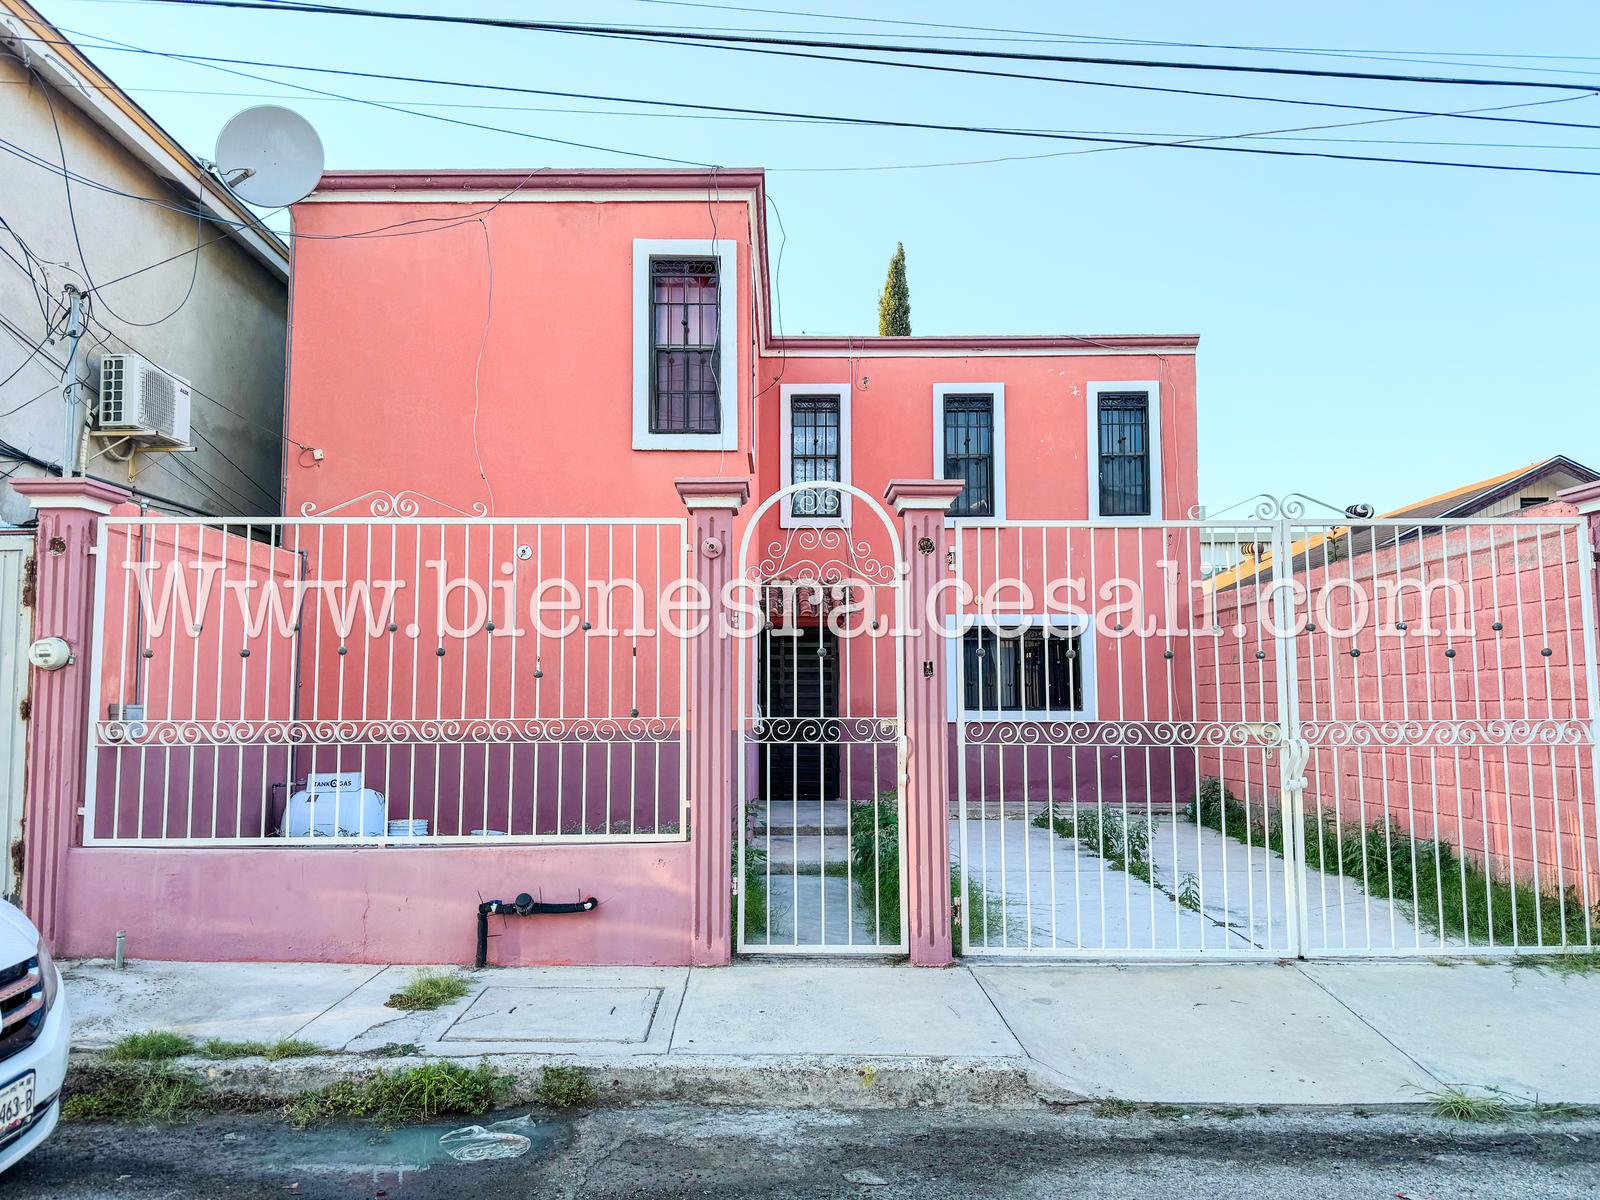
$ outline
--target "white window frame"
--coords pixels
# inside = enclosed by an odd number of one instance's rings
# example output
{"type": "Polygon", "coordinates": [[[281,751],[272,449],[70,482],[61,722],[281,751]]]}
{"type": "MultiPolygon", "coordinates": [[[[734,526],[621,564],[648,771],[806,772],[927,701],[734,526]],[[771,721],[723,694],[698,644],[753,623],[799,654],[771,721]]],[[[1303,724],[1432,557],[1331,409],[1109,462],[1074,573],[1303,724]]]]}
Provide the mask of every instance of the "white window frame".
{"type": "Polygon", "coordinates": [[[946,528],[953,528],[957,520],[1004,521],[1006,517],[1005,384],[997,383],[935,383],[933,391],[933,446],[932,469],[934,478],[943,478],[945,403],[948,396],[955,395],[990,394],[993,402],[994,481],[994,512],[992,517],[972,518],[945,517],[946,528]]]}
{"type": "Polygon", "coordinates": [[[1002,613],[990,618],[948,616],[945,622],[948,634],[946,651],[947,709],[953,719],[969,723],[1020,723],[1032,721],[1093,721],[1097,719],[1096,656],[1097,632],[1090,617],[1080,613],[1002,613]],[[966,631],[986,625],[1011,626],[1044,626],[1077,631],[1080,668],[1083,684],[1083,708],[1078,710],[1027,709],[996,711],[964,709],[961,673],[963,642],[966,631]]]}
{"type": "Polygon", "coordinates": [[[739,304],[737,242],[730,239],[633,239],[633,298],[634,320],[633,381],[633,450],[735,450],[739,447],[737,318],[739,304]],[[711,257],[718,258],[720,369],[717,377],[720,403],[720,432],[713,434],[656,433],[650,429],[652,346],[650,262],[655,258],[711,257]]]}
{"type": "Polygon", "coordinates": [[[1162,437],[1160,387],[1159,380],[1111,381],[1091,382],[1086,385],[1088,450],[1089,473],[1087,483],[1089,519],[1132,522],[1161,520],[1164,516],[1162,477],[1162,437]],[[1147,516],[1103,517],[1100,510],[1100,474],[1099,407],[1101,394],[1144,391],[1148,397],[1148,408],[1151,486],[1150,492],[1151,510],[1147,516]]]}
{"type": "MultiPolygon", "coordinates": [[[[852,455],[851,444],[852,400],[850,384],[784,384],[780,386],[781,406],[780,428],[781,448],[781,466],[780,487],[786,487],[794,482],[792,471],[792,400],[797,397],[832,397],[838,400],[840,419],[840,483],[852,484],[852,455]]],[[[841,494],[840,516],[836,517],[796,515],[792,512],[791,494],[781,498],[780,527],[848,527],[851,519],[851,495],[846,492],[841,494]]]]}

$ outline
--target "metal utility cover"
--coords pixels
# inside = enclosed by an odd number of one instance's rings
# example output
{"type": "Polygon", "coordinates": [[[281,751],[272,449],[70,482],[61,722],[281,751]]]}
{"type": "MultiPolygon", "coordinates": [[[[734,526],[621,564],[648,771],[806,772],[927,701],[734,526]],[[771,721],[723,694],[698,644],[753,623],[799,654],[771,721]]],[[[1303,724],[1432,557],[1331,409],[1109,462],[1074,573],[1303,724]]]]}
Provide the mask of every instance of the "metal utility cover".
{"type": "Polygon", "coordinates": [[[559,987],[493,986],[486,988],[444,1035],[444,1041],[524,1041],[590,1043],[634,1043],[646,1041],[662,989],[653,987],[559,987]]]}

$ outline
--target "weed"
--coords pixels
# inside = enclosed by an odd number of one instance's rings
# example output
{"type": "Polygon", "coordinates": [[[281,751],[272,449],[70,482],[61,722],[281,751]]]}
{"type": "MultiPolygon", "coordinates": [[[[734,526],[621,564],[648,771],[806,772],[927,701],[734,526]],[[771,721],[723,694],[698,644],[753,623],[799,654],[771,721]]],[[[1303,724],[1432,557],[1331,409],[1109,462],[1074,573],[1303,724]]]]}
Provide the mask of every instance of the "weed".
{"type": "MultiPolygon", "coordinates": [[[[1372,895],[1392,899],[1406,906],[1417,922],[1435,935],[1455,936],[1488,946],[1588,944],[1590,928],[1600,922],[1600,910],[1587,910],[1575,885],[1560,892],[1541,892],[1526,882],[1503,879],[1472,858],[1463,858],[1449,842],[1412,838],[1394,818],[1369,824],[1341,823],[1329,814],[1306,814],[1305,857],[1307,867],[1351,880],[1372,895]]],[[[1214,777],[1203,778],[1183,816],[1251,846],[1283,854],[1286,843],[1281,815],[1272,807],[1241,802],[1214,777]]],[[[1585,953],[1570,956],[1581,961],[1585,953]]]]}
{"type": "Polygon", "coordinates": [[[511,1078],[497,1072],[484,1060],[475,1068],[441,1060],[392,1072],[379,1068],[367,1074],[337,1082],[295,1097],[284,1107],[284,1118],[299,1129],[324,1121],[342,1119],[371,1119],[387,1127],[411,1120],[428,1119],[445,1113],[477,1115],[489,1111],[509,1090],[511,1078]]]}
{"type": "Polygon", "coordinates": [[[1512,1115],[1514,1109],[1505,1100],[1494,1096],[1479,1096],[1473,1095],[1458,1087],[1449,1087],[1433,1091],[1423,1091],[1422,1096],[1427,1101],[1430,1111],[1437,1117],[1470,1122],[1504,1120],[1512,1115]]]}
{"type": "Polygon", "coordinates": [[[1575,950],[1558,953],[1521,955],[1514,956],[1508,961],[1512,967],[1552,971],[1558,974],[1580,974],[1600,970],[1600,950],[1575,950]]]}
{"type": "Polygon", "coordinates": [[[323,1048],[313,1043],[285,1037],[275,1042],[249,1041],[230,1041],[218,1039],[211,1039],[199,1045],[197,1052],[200,1056],[217,1060],[229,1060],[250,1057],[262,1057],[272,1061],[298,1057],[306,1057],[324,1053],[323,1048]]]}
{"type": "Polygon", "coordinates": [[[1184,1116],[1185,1110],[1177,1105],[1162,1103],[1150,1105],[1148,1112],[1152,1118],[1165,1120],[1178,1119],[1184,1116]]]}
{"type": "Polygon", "coordinates": [[[850,810],[850,850],[862,905],[876,929],[878,942],[897,943],[901,937],[899,838],[900,833],[898,799],[895,790],[881,792],[876,802],[853,803],[850,810]]]}
{"type": "Polygon", "coordinates": [[[119,1062],[161,1062],[193,1053],[195,1049],[194,1041],[187,1036],[165,1031],[152,1031],[126,1035],[115,1043],[105,1054],[109,1060],[119,1062]]]}
{"type": "Polygon", "coordinates": [[[1186,872],[1180,880],[1177,901],[1180,907],[1197,912],[1201,911],[1201,896],[1198,877],[1192,872],[1186,872]]]}
{"type": "Polygon", "coordinates": [[[1115,808],[1095,807],[1075,807],[1068,813],[1060,816],[1053,805],[1036,815],[1030,823],[1039,828],[1052,829],[1060,837],[1077,839],[1083,846],[1107,861],[1112,866],[1148,883],[1154,881],[1149,855],[1151,824],[1127,820],[1124,812],[1115,808]]]}
{"type": "Polygon", "coordinates": [[[368,1057],[384,1058],[416,1056],[421,1054],[422,1050],[419,1044],[412,1042],[389,1042],[365,1052],[368,1057]]]}
{"type": "Polygon", "coordinates": [[[539,1082],[533,1093],[534,1102],[548,1108],[561,1109],[591,1107],[596,1100],[596,1090],[587,1072],[578,1067],[556,1065],[542,1068],[539,1082]]]}
{"type": "Polygon", "coordinates": [[[953,951],[958,955],[961,951],[961,924],[967,922],[970,945],[986,947],[1004,943],[1008,937],[1026,938],[1026,929],[1014,914],[1008,914],[1002,897],[983,887],[979,878],[966,878],[964,890],[960,867],[952,863],[950,870],[952,901],[951,935],[953,951]]]}
{"type": "MultiPolygon", "coordinates": [[[[766,875],[767,853],[764,849],[746,845],[744,852],[745,862],[741,885],[744,927],[748,935],[755,935],[758,930],[762,941],[766,939],[769,907],[766,875]]],[[[737,874],[737,856],[733,866],[737,874]]]]}
{"type": "Polygon", "coordinates": [[[1106,1097],[1096,1100],[1093,1111],[1095,1116],[1103,1118],[1120,1118],[1132,1115],[1136,1110],[1136,1105],[1130,1101],[1117,1097],[1106,1097]]]}
{"type": "Polygon", "coordinates": [[[97,1073],[96,1086],[69,1094],[63,1102],[62,1115],[66,1120],[149,1120],[170,1121],[205,1107],[205,1093],[195,1080],[178,1072],[163,1061],[125,1062],[97,1073]]]}
{"type": "Polygon", "coordinates": [[[386,1003],[387,1007],[408,1011],[424,1011],[437,1009],[466,995],[470,989],[467,979],[455,971],[424,969],[416,973],[404,988],[390,995],[386,1003]]]}

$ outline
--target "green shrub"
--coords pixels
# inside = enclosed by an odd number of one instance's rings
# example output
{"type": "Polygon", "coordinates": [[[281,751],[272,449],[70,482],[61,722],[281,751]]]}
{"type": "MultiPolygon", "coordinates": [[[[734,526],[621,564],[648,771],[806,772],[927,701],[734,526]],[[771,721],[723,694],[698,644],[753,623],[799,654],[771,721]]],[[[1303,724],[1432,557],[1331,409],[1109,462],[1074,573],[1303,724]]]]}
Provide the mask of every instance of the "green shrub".
{"type": "Polygon", "coordinates": [[[1150,884],[1153,878],[1149,855],[1150,829],[1149,823],[1129,822],[1119,808],[1076,806],[1063,814],[1052,805],[1038,812],[1031,822],[1035,827],[1052,830],[1061,838],[1074,838],[1113,866],[1150,884]]]}

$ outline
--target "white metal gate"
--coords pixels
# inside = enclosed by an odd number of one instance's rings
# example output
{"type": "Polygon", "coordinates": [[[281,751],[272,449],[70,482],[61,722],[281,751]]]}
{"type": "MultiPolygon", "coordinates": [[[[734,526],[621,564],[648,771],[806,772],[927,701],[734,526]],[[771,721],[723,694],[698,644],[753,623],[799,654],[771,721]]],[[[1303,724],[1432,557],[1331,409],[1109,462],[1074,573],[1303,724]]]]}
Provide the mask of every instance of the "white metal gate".
{"type": "Polygon", "coordinates": [[[891,954],[906,951],[902,846],[904,731],[902,631],[906,601],[899,534],[887,512],[866,492],[846,484],[813,481],[785,487],[753,511],[742,539],[735,577],[743,592],[732,633],[738,640],[738,832],[735,871],[739,951],[747,953],[891,954]]]}
{"type": "Polygon", "coordinates": [[[963,952],[977,954],[1201,959],[1359,954],[1472,954],[1591,947],[1600,928],[1600,833],[1594,801],[1596,664],[1591,545],[1581,520],[1542,514],[1470,520],[1313,519],[1303,498],[1265,499],[1240,520],[957,523],[953,572],[963,587],[949,639],[957,769],[954,837],[963,952]]]}
{"type": "Polygon", "coordinates": [[[0,788],[5,789],[0,807],[0,830],[4,833],[3,854],[3,895],[13,898],[20,883],[15,872],[16,850],[22,836],[26,742],[26,724],[23,715],[27,699],[28,677],[27,648],[31,635],[31,611],[23,604],[27,567],[34,544],[31,535],[0,535],[0,711],[5,712],[4,733],[0,735],[0,788]]]}

